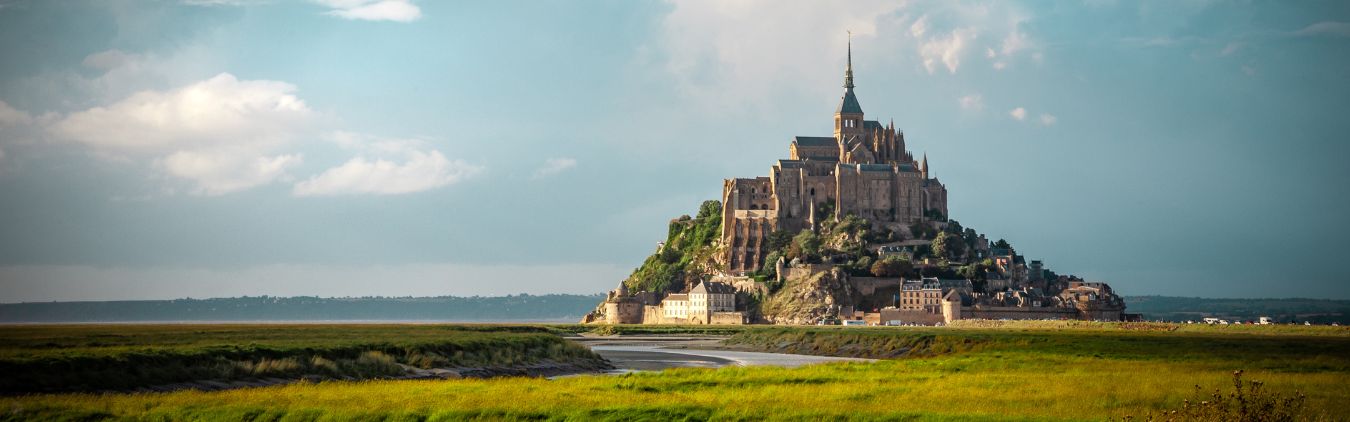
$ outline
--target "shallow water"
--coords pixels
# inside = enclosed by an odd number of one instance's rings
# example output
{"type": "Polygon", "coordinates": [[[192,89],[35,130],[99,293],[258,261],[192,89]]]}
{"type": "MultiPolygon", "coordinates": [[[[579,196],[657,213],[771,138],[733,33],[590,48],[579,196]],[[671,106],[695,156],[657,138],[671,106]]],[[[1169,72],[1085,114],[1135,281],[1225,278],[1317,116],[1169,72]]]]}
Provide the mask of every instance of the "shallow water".
{"type": "Polygon", "coordinates": [[[749,366],[764,365],[788,367],[834,362],[866,362],[871,360],[865,359],[740,351],[693,349],[674,349],[650,345],[593,345],[591,349],[612,362],[619,369],[628,371],[641,370],[659,370],[668,368],[687,367],[715,368],[725,366],[749,366]]]}

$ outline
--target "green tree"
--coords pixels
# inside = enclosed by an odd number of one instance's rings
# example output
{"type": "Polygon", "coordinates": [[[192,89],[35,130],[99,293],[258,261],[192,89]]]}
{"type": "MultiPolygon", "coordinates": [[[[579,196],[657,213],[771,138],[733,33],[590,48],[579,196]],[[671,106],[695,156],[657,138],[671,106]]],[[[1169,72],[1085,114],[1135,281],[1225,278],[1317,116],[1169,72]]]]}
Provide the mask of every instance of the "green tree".
{"type": "Polygon", "coordinates": [[[769,251],[776,252],[785,252],[786,250],[791,244],[793,240],[793,235],[789,231],[777,230],[770,233],[766,240],[766,242],[769,251]]]}
{"type": "Polygon", "coordinates": [[[1000,248],[1011,249],[1011,245],[1004,239],[999,239],[999,240],[995,242],[993,247],[998,248],[1000,248]]]}
{"type": "Polygon", "coordinates": [[[783,256],[781,252],[777,251],[773,251],[767,255],[763,266],[760,273],[772,278],[777,276],[777,269],[776,265],[778,260],[783,256]]]}
{"type": "Polygon", "coordinates": [[[794,237],[787,256],[794,259],[799,258],[804,261],[812,261],[819,257],[822,240],[813,232],[809,230],[804,230],[794,237]]]}
{"type": "Polygon", "coordinates": [[[945,259],[958,259],[964,255],[964,242],[959,238],[946,232],[941,232],[935,238],[932,243],[933,252],[937,257],[945,259]]]}
{"type": "Polygon", "coordinates": [[[920,221],[913,223],[910,227],[911,234],[913,235],[914,239],[931,239],[935,231],[935,230],[929,223],[920,221]]]}
{"type": "Polygon", "coordinates": [[[713,216],[720,215],[722,208],[721,202],[717,200],[708,200],[703,202],[700,206],[697,218],[701,219],[713,216]]]}
{"type": "Polygon", "coordinates": [[[874,262],[871,267],[871,272],[874,276],[881,277],[900,277],[912,271],[913,267],[911,262],[897,256],[891,256],[887,256],[874,262]]]}

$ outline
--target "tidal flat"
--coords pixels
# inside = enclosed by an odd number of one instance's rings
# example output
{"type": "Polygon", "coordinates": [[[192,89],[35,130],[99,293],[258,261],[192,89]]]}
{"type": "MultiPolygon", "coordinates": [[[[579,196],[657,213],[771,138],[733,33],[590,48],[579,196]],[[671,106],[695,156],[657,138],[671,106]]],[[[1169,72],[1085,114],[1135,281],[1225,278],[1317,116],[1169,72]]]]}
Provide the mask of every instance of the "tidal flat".
{"type": "MultiPolygon", "coordinates": [[[[504,377],[485,379],[320,381],[218,391],[187,390],[163,393],[32,393],[0,398],[4,420],[749,420],[772,419],[807,420],[1103,420],[1163,414],[1233,390],[1235,371],[1241,371],[1242,382],[1259,381],[1260,395],[1298,400],[1298,420],[1344,420],[1350,412],[1350,332],[1342,327],[1194,327],[1172,324],[1041,323],[972,323],[959,327],[822,328],[818,327],[721,327],[711,348],[876,359],[871,362],[839,362],[790,367],[725,365],[718,368],[683,368],[564,378],[504,377]]],[[[542,335],[585,350],[567,338],[595,328],[572,326],[442,326],[432,325],[286,326],[284,338],[265,341],[277,327],[240,325],[207,335],[239,345],[254,343],[316,349],[369,343],[422,344],[463,336],[455,343],[493,349],[493,336],[528,345],[542,335]],[[304,334],[311,328],[328,334],[304,334]]],[[[158,326],[113,326],[129,337],[107,337],[107,332],[41,334],[52,326],[5,327],[0,360],[6,364],[43,355],[63,356],[113,354],[113,350],[209,350],[213,341],[155,335],[158,326]],[[42,337],[71,347],[42,351],[42,337]]],[[[682,327],[621,326],[602,329],[606,334],[681,335],[682,327]]],[[[174,332],[192,331],[193,326],[177,326],[174,332]]],[[[709,327],[690,327],[685,331],[698,333],[709,327]]],[[[1247,399],[1258,396],[1248,386],[1247,399]]]]}

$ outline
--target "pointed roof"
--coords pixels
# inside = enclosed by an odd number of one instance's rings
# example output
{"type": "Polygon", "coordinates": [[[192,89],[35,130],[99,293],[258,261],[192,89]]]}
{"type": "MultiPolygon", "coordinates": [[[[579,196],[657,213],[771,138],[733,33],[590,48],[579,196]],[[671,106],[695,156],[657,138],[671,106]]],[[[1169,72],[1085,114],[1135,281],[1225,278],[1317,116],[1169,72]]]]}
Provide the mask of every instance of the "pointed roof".
{"type": "Polygon", "coordinates": [[[840,104],[836,112],[837,114],[850,113],[855,113],[859,114],[863,113],[858,101],[853,91],[854,86],[853,79],[853,73],[851,63],[851,33],[849,33],[848,56],[844,84],[845,92],[840,104]]]}
{"type": "Polygon", "coordinates": [[[846,91],[836,112],[840,114],[849,113],[862,114],[863,112],[857,99],[852,89],[850,88],[846,90],[846,91]]]}

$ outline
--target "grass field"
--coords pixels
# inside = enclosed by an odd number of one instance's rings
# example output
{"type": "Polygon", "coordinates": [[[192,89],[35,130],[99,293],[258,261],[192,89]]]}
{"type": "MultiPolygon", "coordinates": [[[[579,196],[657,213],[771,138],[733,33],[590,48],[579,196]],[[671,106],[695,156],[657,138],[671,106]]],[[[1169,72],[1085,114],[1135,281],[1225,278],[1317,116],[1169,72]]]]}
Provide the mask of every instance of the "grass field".
{"type": "Polygon", "coordinates": [[[0,326],[0,392],[85,391],[124,389],[195,380],[226,380],[269,377],[371,378],[403,375],[405,365],[421,368],[464,367],[508,367],[547,361],[592,364],[600,364],[600,358],[581,346],[560,339],[551,328],[535,326],[407,325],[114,325],[0,326]]]}
{"type": "Polygon", "coordinates": [[[587,376],[556,379],[511,378],[480,380],[330,382],[211,392],[188,391],[160,394],[50,394],[0,399],[4,419],[273,420],[459,420],[463,419],[688,420],[789,419],[1014,420],[1102,420],[1176,409],[1187,399],[1199,400],[1211,390],[1231,388],[1233,370],[1245,370],[1245,379],[1262,381],[1266,391],[1281,395],[1306,394],[1305,416],[1341,420],[1350,414],[1350,335],[1339,329],[1305,330],[1266,328],[1259,331],[1231,331],[1147,325],[1050,326],[1033,324],[1005,325],[993,327],[939,328],[858,328],[844,329],[760,327],[736,330],[729,342],[737,347],[900,358],[872,363],[831,364],[790,369],[766,367],[674,370],[618,376],[587,376]]]}

